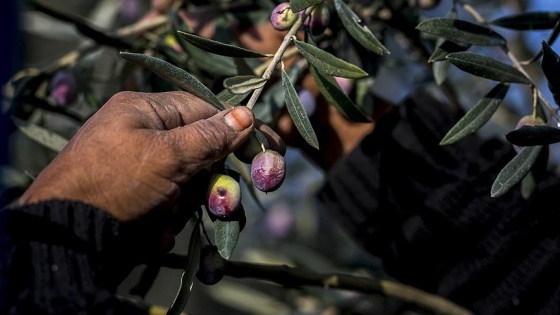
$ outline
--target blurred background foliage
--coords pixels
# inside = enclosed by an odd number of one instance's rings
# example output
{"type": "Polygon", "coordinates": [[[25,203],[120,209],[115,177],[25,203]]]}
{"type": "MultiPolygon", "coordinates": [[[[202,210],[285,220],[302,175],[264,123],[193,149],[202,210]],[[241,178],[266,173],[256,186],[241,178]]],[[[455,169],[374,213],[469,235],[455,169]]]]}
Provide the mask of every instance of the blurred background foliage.
{"type": "MultiPolygon", "coordinates": [[[[118,57],[118,48],[106,46],[98,47],[74,25],[33,9],[24,1],[5,0],[0,15],[3,49],[0,55],[0,83],[3,87],[17,72],[32,74],[35,69],[55,69],[47,73],[54,78],[37,84],[36,89],[46,95],[44,99],[27,99],[15,106],[3,93],[2,106],[2,149],[0,175],[2,205],[8,205],[20,194],[47,163],[55,157],[56,152],[32,140],[17,130],[10,118],[14,114],[54,132],[67,139],[112,95],[120,90],[161,91],[172,89],[168,84],[118,57]],[[74,95],[62,91],[63,99],[47,92],[60,69],[68,72],[78,93],[74,95]],[[66,67],[59,66],[76,53],[84,54],[66,67]]],[[[232,259],[242,261],[297,265],[319,272],[346,272],[358,275],[387,277],[379,261],[363,251],[339,229],[321,209],[313,196],[321,186],[324,173],[305,159],[297,149],[287,148],[287,180],[276,192],[267,194],[258,193],[259,200],[267,211],[263,213],[252,198],[244,197],[244,206],[247,213],[247,225],[240,238],[232,259]]],[[[292,289],[256,280],[227,278],[212,287],[196,282],[186,312],[192,314],[421,314],[427,313],[394,299],[348,291],[317,288],[292,289]]],[[[441,97],[446,97],[433,83],[431,68],[402,32],[389,28],[384,30],[385,46],[393,53],[380,59],[376,77],[370,91],[397,104],[413,89],[428,85],[441,97]]],[[[48,6],[80,17],[98,29],[113,31],[136,22],[150,8],[149,0],[48,0],[48,6]]],[[[512,129],[519,117],[531,113],[531,96],[529,88],[514,85],[500,110],[481,131],[482,135],[503,137],[504,132],[512,129]]],[[[469,1],[487,20],[524,11],[560,11],[560,2],[547,0],[502,0],[498,1],[469,1]]],[[[468,109],[490,89],[494,83],[468,75],[453,67],[449,67],[449,78],[458,106],[468,109]]],[[[166,307],[170,305],[177,291],[182,270],[163,267],[144,298],[145,303],[166,307]]],[[[520,32],[496,28],[508,41],[509,47],[520,60],[529,59],[540,50],[540,43],[550,35],[548,31],[520,32]]],[[[178,44],[168,31],[149,33],[136,40],[152,50],[177,58],[178,44]]],[[[137,285],[145,266],[139,266],[118,289],[121,296],[140,299],[129,291],[137,285]]],[[[442,0],[438,6],[429,10],[417,10],[418,19],[447,16],[453,1],[442,0]]],[[[228,41],[226,29],[229,15],[214,16],[217,23],[216,38],[228,41]]],[[[177,238],[174,253],[187,254],[189,229],[185,229],[177,238]]],[[[534,78],[539,78],[540,90],[552,99],[537,63],[527,69],[534,78]]],[[[237,19],[267,20],[269,12],[255,10],[236,15],[237,19]]],[[[195,74],[210,87],[220,80],[200,66],[195,74]]],[[[556,167],[560,154],[555,145],[550,145],[551,169],[556,167]]],[[[489,48],[477,48],[481,53],[503,59],[489,48]]],[[[359,1],[365,5],[376,3],[383,7],[384,1],[359,1]]],[[[261,6],[274,5],[273,1],[257,1],[261,6]]],[[[473,20],[467,14],[459,11],[459,18],[473,20]]],[[[252,1],[238,1],[240,7],[252,1]]],[[[243,196],[250,196],[245,186],[243,196]]],[[[414,8],[415,0],[407,2],[414,8]]],[[[227,71],[217,76],[231,75],[227,71]]]]}

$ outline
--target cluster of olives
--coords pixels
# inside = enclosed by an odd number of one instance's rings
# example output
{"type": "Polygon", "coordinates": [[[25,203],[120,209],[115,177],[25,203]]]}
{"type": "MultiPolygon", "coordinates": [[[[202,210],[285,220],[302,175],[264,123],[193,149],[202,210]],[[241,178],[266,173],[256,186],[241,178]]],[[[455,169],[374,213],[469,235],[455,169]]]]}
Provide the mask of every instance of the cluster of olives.
{"type": "MultiPolygon", "coordinates": [[[[289,2],[283,2],[279,4],[272,10],[270,20],[272,25],[276,30],[285,31],[292,27],[298,17],[303,12],[293,12],[289,2]]],[[[313,34],[320,34],[325,30],[330,20],[330,11],[328,7],[324,2],[315,7],[310,16],[304,21],[304,25],[308,26],[313,34]]]]}

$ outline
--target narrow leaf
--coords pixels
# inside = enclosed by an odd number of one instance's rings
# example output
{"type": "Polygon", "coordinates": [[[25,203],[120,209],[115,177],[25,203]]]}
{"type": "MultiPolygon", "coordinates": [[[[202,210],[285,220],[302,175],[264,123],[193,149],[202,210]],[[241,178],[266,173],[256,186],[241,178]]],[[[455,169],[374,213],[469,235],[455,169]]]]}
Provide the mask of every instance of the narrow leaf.
{"type": "Polygon", "coordinates": [[[250,91],[247,92],[242,94],[235,94],[231,92],[227,89],[223,89],[217,96],[220,101],[234,106],[238,105],[249,95],[250,91]]]}
{"type": "Polygon", "coordinates": [[[220,55],[225,56],[237,58],[259,58],[266,57],[268,55],[257,52],[236,46],[223,43],[196,35],[186,32],[181,31],[177,31],[178,35],[185,40],[191,44],[203,50],[211,53],[220,55]]]}
{"type": "Polygon", "coordinates": [[[335,9],[344,27],[353,38],[365,48],[379,55],[390,54],[389,50],[379,41],[366,25],[363,24],[359,16],[345,3],[341,0],[335,0],[335,9]]]}
{"type": "Polygon", "coordinates": [[[317,137],[305,110],[299,99],[297,92],[290,81],[288,75],[284,69],[282,69],[282,84],[285,95],[286,105],[288,112],[300,134],[306,141],[310,145],[316,149],[319,149],[319,145],[317,137]]]}
{"type": "Polygon", "coordinates": [[[137,284],[129,290],[130,294],[139,296],[143,300],[147,294],[152,287],[161,269],[161,265],[157,262],[155,263],[148,263],[146,267],[143,271],[137,284]]]}
{"type": "Polygon", "coordinates": [[[485,124],[493,115],[503,100],[509,88],[509,84],[499,83],[470,109],[448,132],[441,141],[439,145],[449,145],[457,142],[463,139],[467,136],[475,132],[485,124]]]}
{"type": "Polygon", "coordinates": [[[511,188],[524,178],[527,173],[529,172],[536,160],[543,146],[537,146],[533,147],[529,147],[525,148],[518,154],[500,171],[491,188],[491,197],[498,197],[503,195],[508,192],[511,188]]]}
{"type": "Polygon", "coordinates": [[[518,30],[540,30],[553,29],[560,17],[560,12],[548,12],[528,12],[517,14],[507,16],[496,19],[490,22],[491,24],[511,29],[518,30]]]}
{"type": "Polygon", "coordinates": [[[534,177],[532,174],[532,172],[528,172],[521,182],[521,194],[524,199],[529,199],[532,194],[533,194],[537,187],[534,177]]]}
{"type": "Polygon", "coordinates": [[[368,73],[356,66],[337,57],[313,45],[294,39],[294,42],[300,52],[305,58],[308,61],[320,71],[329,75],[350,78],[360,78],[368,76],[368,73]]]}
{"type": "Polygon", "coordinates": [[[322,94],[327,100],[333,106],[347,119],[358,122],[371,122],[371,120],[348,96],[340,87],[336,81],[332,76],[326,75],[318,71],[315,67],[311,66],[310,71],[322,94]]]}
{"type": "Polygon", "coordinates": [[[441,86],[445,81],[447,77],[449,65],[449,61],[445,60],[443,61],[439,61],[432,64],[432,70],[434,78],[435,81],[437,85],[441,86]]]}
{"type": "Polygon", "coordinates": [[[416,28],[420,31],[451,40],[460,43],[482,46],[504,46],[507,42],[501,35],[489,28],[463,20],[447,18],[433,18],[422,21],[416,28]]]}
{"type": "Polygon", "coordinates": [[[199,226],[199,220],[197,219],[192,231],[189,242],[189,245],[187,255],[187,263],[182,274],[180,286],[176,296],[166,314],[169,315],[178,315],[182,313],[186,306],[191,293],[195,275],[198,273],[201,248],[201,238],[199,226]]]}
{"type": "Polygon", "coordinates": [[[162,78],[184,90],[202,99],[220,110],[224,110],[225,108],[218,98],[203,84],[197,79],[186,71],[158,58],[142,54],[122,52],[119,54],[126,60],[140,65],[153,72],[162,78]]]}
{"type": "Polygon", "coordinates": [[[231,92],[235,94],[244,94],[246,93],[262,87],[267,83],[267,79],[259,76],[249,75],[245,75],[241,76],[237,76],[228,78],[223,81],[223,85],[231,92]]]}
{"type": "Polygon", "coordinates": [[[290,6],[292,11],[294,12],[298,12],[306,9],[312,6],[320,3],[324,1],[325,0],[290,0],[290,6]]]}
{"type": "Polygon", "coordinates": [[[180,16],[178,11],[174,9],[170,9],[168,12],[168,16],[172,24],[173,28],[172,33],[181,47],[192,60],[196,67],[214,74],[224,76],[232,76],[237,74],[232,58],[222,56],[215,54],[211,54],[193,45],[188,45],[178,33],[180,31],[187,33],[191,31],[187,24],[186,25],[180,16]]]}
{"type": "Polygon", "coordinates": [[[233,60],[236,69],[236,73],[239,75],[254,75],[254,72],[247,62],[247,60],[242,58],[234,58],[233,60]]]}
{"type": "Polygon", "coordinates": [[[31,139],[48,148],[56,152],[60,152],[65,146],[68,142],[68,140],[60,135],[54,132],[39,126],[35,124],[24,121],[17,118],[13,117],[13,120],[16,126],[20,131],[31,139]]]}
{"type": "Polygon", "coordinates": [[[441,44],[437,45],[434,51],[430,57],[428,61],[429,62],[443,61],[449,53],[465,51],[471,46],[459,43],[456,43],[452,41],[448,40],[442,40],[441,44]]]}
{"type": "Polygon", "coordinates": [[[560,72],[560,56],[551,48],[549,44],[544,41],[542,43],[542,49],[543,55],[541,63],[541,68],[548,82],[548,86],[555,100],[556,104],[560,104],[560,76],[558,75],[560,72]]]}
{"type": "Polygon", "coordinates": [[[216,245],[221,256],[225,259],[229,259],[231,256],[237,244],[239,236],[241,226],[239,221],[227,221],[217,220],[214,222],[215,234],[215,239],[216,245]]]}
{"type": "Polygon", "coordinates": [[[471,52],[459,52],[450,54],[445,58],[460,69],[471,74],[495,81],[504,82],[530,84],[530,80],[517,69],[494,58],[471,52]]]}
{"type": "Polygon", "coordinates": [[[547,125],[537,125],[533,126],[525,125],[520,128],[512,131],[506,134],[507,141],[515,145],[520,146],[527,146],[546,145],[560,142],[560,129],[547,125]]]}

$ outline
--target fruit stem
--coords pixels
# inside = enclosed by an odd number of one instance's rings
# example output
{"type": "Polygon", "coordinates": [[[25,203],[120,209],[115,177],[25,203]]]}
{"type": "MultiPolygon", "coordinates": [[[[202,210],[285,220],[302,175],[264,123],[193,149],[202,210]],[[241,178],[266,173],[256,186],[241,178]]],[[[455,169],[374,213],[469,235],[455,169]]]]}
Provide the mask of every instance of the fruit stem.
{"type": "MultiPolygon", "coordinates": [[[[282,59],[284,53],[291,42],[293,37],[297,32],[302,25],[304,20],[308,17],[315,6],[311,6],[304,11],[297,19],[288,32],[285,36],[282,42],[262,76],[266,80],[270,79],[274,70],[282,59]]],[[[264,88],[264,86],[254,90],[247,104],[248,109],[252,109],[256,103],[260,95],[264,88]]]]}
{"type": "Polygon", "coordinates": [[[532,113],[533,119],[535,119],[537,118],[537,114],[538,96],[538,89],[533,85],[531,87],[533,94],[532,113]]]}

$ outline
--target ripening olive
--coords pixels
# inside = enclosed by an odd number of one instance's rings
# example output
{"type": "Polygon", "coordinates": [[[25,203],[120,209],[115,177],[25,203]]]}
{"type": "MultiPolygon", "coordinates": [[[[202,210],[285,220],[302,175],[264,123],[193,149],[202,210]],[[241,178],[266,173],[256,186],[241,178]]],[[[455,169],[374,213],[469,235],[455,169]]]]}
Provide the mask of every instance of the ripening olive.
{"type": "Polygon", "coordinates": [[[285,176],[285,161],[281,154],[275,151],[268,149],[256,155],[251,164],[251,176],[254,186],[261,191],[266,192],[270,192],[279,188],[284,180],[285,176]]]}
{"type": "Polygon", "coordinates": [[[217,247],[213,245],[205,245],[201,250],[199,265],[199,269],[196,275],[197,279],[202,283],[208,285],[213,285],[219,282],[223,277],[225,273],[225,269],[226,263],[225,259],[220,255],[217,247]]]}
{"type": "Polygon", "coordinates": [[[216,174],[211,177],[208,192],[208,208],[211,213],[217,217],[223,218],[231,215],[239,208],[241,201],[241,191],[239,183],[231,176],[223,174],[216,174]]]}
{"type": "Polygon", "coordinates": [[[50,83],[50,94],[55,103],[62,106],[67,105],[72,103],[76,100],[79,93],[77,79],[71,70],[63,70],[56,73],[53,77],[50,83]]]}
{"type": "Polygon", "coordinates": [[[310,17],[305,20],[304,25],[308,25],[310,30],[313,35],[317,35],[323,33],[330,21],[330,12],[328,7],[325,3],[321,3],[313,10],[310,17]]]}
{"type": "Polygon", "coordinates": [[[283,31],[288,30],[295,22],[299,14],[294,13],[291,9],[289,2],[282,2],[273,9],[271,13],[270,20],[272,25],[276,30],[283,31]]]}

